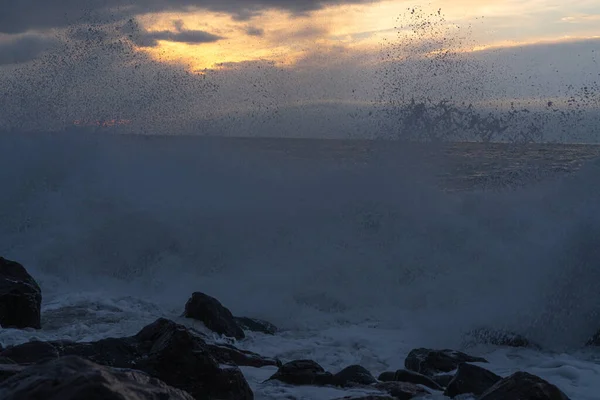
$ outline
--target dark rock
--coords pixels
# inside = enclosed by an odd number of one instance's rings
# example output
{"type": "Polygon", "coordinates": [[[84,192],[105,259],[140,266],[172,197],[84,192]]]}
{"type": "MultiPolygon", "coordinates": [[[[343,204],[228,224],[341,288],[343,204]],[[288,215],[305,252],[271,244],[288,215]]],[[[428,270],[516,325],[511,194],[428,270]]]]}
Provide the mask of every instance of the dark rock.
{"type": "Polygon", "coordinates": [[[29,364],[41,362],[47,360],[55,359],[59,357],[59,352],[55,345],[49,342],[33,341],[16,346],[7,348],[0,353],[1,356],[10,359],[19,364],[29,364]]]}
{"type": "Polygon", "coordinates": [[[600,331],[598,331],[595,335],[590,338],[586,344],[586,346],[600,346],[600,331]]]}
{"type": "Polygon", "coordinates": [[[449,372],[457,369],[458,365],[465,362],[482,362],[487,363],[487,360],[479,357],[474,357],[461,352],[447,349],[441,350],[434,350],[423,348],[411,350],[405,361],[405,368],[429,376],[444,372],[449,372]]]}
{"type": "Polygon", "coordinates": [[[239,349],[231,345],[225,344],[208,344],[208,349],[215,359],[220,363],[235,366],[248,366],[260,368],[266,366],[281,366],[280,360],[264,357],[250,351],[239,349]]]}
{"type": "Polygon", "coordinates": [[[539,346],[533,343],[525,337],[519,334],[513,332],[502,330],[496,330],[481,328],[483,329],[477,329],[470,332],[466,336],[465,341],[465,345],[469,346],[477,344],[488,344],[500,346],[515,347],[526,347],[539,348],[539,346]]]}
{"type": "Polygon", "coordinates": [[[15,361],[7,357],[0,357],[0,365],[5,364],[18,364],[15,361]]]}
{"type": "Polygon", "coordinates": [[[384,372],[379,376],[379,380],[385,382],[394,381],[411,383],[423,385],[428,387],[432,389],[441,391],[444,389],[431,378],[422,374],[416,372],[403,369],[400,369],[395,372],[384,372]]]}
{"type": "Polygon", "coordinates": [[[262,320],[253,318],[243,317],[234,317],[234,319],[237,324],[241,329],[256,332],[272,335],[278,332],[278,328],[274,325],[269,322],[262,320]]]}
{"type": "Polygon", "coordinates": [[[363,367],[359,365],[353,365],[345,368],[333,376],[333,381],[335,385],[340,386],[348,386],[354,384],[365,385],[369,385],[377,382],[377,381],[368,370],[363,367]]]}
{"type": "Polygon", "coordinates": [[[195,319],[204,323],[208,329],[220,334],[238,339],[242,339],[246,336],[243,331],[238,325],[229,309],[223,306],[217,299],[200,292],[195,292],[185,305],[184,317],[195,319]]]}
{"type": "Polygon", "coordinates": [[[470,364],[464,363],[459,365],[457,372],[445,391],[444,395],[453,398],[462,394],[469,394],[480,395],[502,379],[501,377],[486,369],[470,364]]]}
{"type": "Polygon", "coordinates": [[[275,374],[271,376],[268,380],[278,380],[282,382],[294,385],[329,385],[333,384],[333,376],[331,373],[327,372],[317,363],[311,360],[295,360],[282,365],[275,374]]]}
{"type": "Polygon", "coordinates": [[[559,388],[536,376],[525,372],[517,372],[510,376],[501,380],[482,394],[479,400],[501,400],[516,399],[539,400],[570,400],[559,388]]]}
{"type": "Polygon", "coordinates": [[[4,328],[30,328],[41,329],[41,306],[42,296],[40,287],[37,283],[21,264],[0,257],[0,325],[4,328]]]}
{"type": "Polygon", "coordinates": [[[398,400],[394,397],[392,397],[388,395],[369,395],[365,396],[362,396],[358,397],[352,396],[347,396],[342,398],[334,399],[337,400],[398,400]]]}
{"type": "Polygon", "coordinates": [[[170,385],[186,391],[197,399],[210,399],[215,398],[231,400],[253,399],[253,394],[244,377],[238,369],[220,369],[216,354],[218,349],[209,346],[202,338],[183,326],[162,318],[144,328],[134,336],[122,338],[110,338],[88,343],[80,343],[67,341],[39,342],[32,342],[9,348],[0,353],[0,357],[8,357],[19,363],[32,363],[52,356],[61,357],[72,355],[85,358],[96,363],[112,367],[137,369],[161,380],[170,385]]]}
{"type": "Polygon", "coordinates": [[[119,370],[99,365],[78,357],[70,356],[29,367],[0,383],[0,398],[7,400],[36,399],[53,400],[71,399],[102,400],[195,400],[191,395],[181,390],[168,386],[163,382],[138,371],[130,370],[119,370]]]}
{"type": "Polygon", "coordinates": [[[442,374],[440,375],[435,375],[430,378],[442,387],[446,388],[454,377],[454,375],[446,374],[442,374]]]}
{"type": "Polygon", "coordinates": [[[3,363],[5,364],[0,364],[0,382],[2,382],[7,379],[19,373],[27,367],[13,363],[3,363]]]}
{"type": "Polygon", "coordinates": [[[398,400],[409,400],[418,397],[420,397],[431,394],[430,392],[420,386],[412,383],[400,382],[382,382],[374,385],[375,388],[389,393],[393,397],[398,400]]]}

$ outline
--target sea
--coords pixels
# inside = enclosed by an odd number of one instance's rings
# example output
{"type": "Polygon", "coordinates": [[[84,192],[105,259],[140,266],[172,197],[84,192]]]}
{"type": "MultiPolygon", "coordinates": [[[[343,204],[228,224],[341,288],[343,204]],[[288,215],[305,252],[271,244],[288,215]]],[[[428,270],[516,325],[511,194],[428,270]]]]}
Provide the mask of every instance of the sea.
{"type": "MultiPolygon", "coordinates": [[[[573,400],[600,399],[600,350],[583,345],[600,327],[600,147],[586,144],[412,143],[402,141],[183,137],[76,134],[14,134],[0,136],[0,256],[21,262],[43,287],[42,330],[0,329],[0,343],[5,346],[36,340],[70,339],[82,342],[133,334],[161,316],[206,332],[201,323],[182,318],[183,306],[194,290],[216,297],[236,315],[266,319],[281,328],[275,336],[252,333],[234,345],[282,360],[312,359],[334,373],[351,364],[360,364],[376,374],[401,368],[410,349],[420,347],[457,349],[489,359],[485,367],[504,377],[518,370],[531,372],[557,385],[573,400]],[[481,327],[514,331],[539,344],[540,348],[510,348],[469,342],[467,332],[481,327]]],[[[276,368],[241,368],[258,399],[331,399],[368,392],[364,389],[297,387],[265,381],[276,368]]],[[[442,393],[433,393],[430,399],[444,399],[442,393]]]]}

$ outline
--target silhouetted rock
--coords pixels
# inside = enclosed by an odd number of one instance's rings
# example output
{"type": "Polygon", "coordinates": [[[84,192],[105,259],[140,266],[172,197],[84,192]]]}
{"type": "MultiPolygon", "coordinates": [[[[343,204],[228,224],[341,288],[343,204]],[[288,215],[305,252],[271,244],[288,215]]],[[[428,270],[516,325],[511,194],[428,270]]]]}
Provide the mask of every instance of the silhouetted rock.
{"type": "Polygon", "coordinates": [[[411,351],[408,355],[405,361],[405,368],[429,376],[444,372],[449,372],[455,370],[459,364],[466,362],[483,362],[487,363],[487,360],[479,357],[474,357],[461,352],[447,349],[441,350],[434,350],[423,348],[419,348],[411,351]]]}
{"type": "Polygon", "coordinates": [[[526,347],[539,348],[539,346],[533,343],[525,337],[519,334],[513,332],[502,330],[496,330],[481,328],[469,332],[465,338],[465,345],[484,344],[490,344],[499,346],[518,347],[526,347]]]}
{"type": "Polygon", "coordinates": [[[409,400],[418,397],[420,397],[431,394],[430,392],[420,386],[412,383],[402,382],[381,382],[372,386],[378,389],[387,392],[393,397],[398,400],[409,400]]]}
{"type": "Polygon", "coordinates": [[[367,369],[359,365],[353,365],[345,368],[333,376],[333,381],[335,385],[340,386],[346,386],[354,384],[364,385],[368,385],[378,382],[367,369]]]}
{"type": "Polygon", "coordinates": [[[462,394],[469,394],[480,395],[502,379],[501,377],[486,369],[470,364],[464,363],[459,365],[458,370],[454,377],[443,394],[452,398],[462,394]]]}
{"type": "Polygon", "coordinates": [[[0,398],[7,400],[36,399],[55,400],[61,399],[84,400],[195,400],[191,395],[181,390],[169,386],[157,379],[135,370],[118,370],[96,364],[88,360],[73,356],[69,356],[32,366],[25,369],[0,383],[0,398]]]}
{"type": "Polygon", "coordinates": [[[207,344],[210,352],[219,363],[235,366],[248,366],[260,368],[266,366],[281,366],[281,362],[279,360],[265,357],[253,352],[239,349],[231,345],[225,344],[207,344]]]}
{"type": "Polygon", "coordinates": [[[4,363],[0,364],[0,382],[2,382],[7,379],[19,373],[24,370],[26,366],[19,365],[15,363],[4,363]]]}
{"type": "Polygon", "coordinates": [[[317,363],[311,360],[295,360],[282,365],[275,374],[271,376],[268,380],[278,380],[282,382],[294,385],[329,385],[333,384],[333,376],[331,373],[327,372],[317,363]]]}
{"type": "Polygon", "coordinates": [[[269,322],[262,320],[253,318],[243,317],[233,317],[238,326],[243,330],[245,330],[273,335],[279,331],[277,327],[269,322]]]}
{"type": "Polygon", "coordinates": [[[595,335],[590,338],[586,344],[588,346],[600,346],[600,331],[598,331],[595,335]]]}
{"type": "Polygon", "coordinates": [[[245,335],[242,329],[238,325],[229,309],[223,306],[217,299],[200,292],[195,292],[187,302],[185,306],[184,316],[190,318],[198,320],[204,323],[208,329],[220,334],[238,339],[243,339],[245,335]]]}
{"type": "Polygon", "coordinates": [[[494,385],[482,394],[479,400],[501,400],[516,399],[539,400],[570,400],[559,388],[536,376],[525,372],[517,372],[510,376],[501,380],[494,385]]]}
{"type": "Polygon", "coordinates": [[[379,380],[385,382],[394,381],[411,383],[424,385],[432,389],[442,391],[444,387],[442,387],[431,378],[422,374],[416,372],[403,369],[400,369],[395,372],[384,372],[379,376],[379,380]]]}
{"type": "Polygon", "coordinates": [[[442,387],[446,388],[454,377],[454,375],[448,374],[443,374],[439,375],[435,375],[430,378],[442,387]]]}
{"type": "Polygon", "coordinates": [[[348,396],[336,399],[334,400],[397,400],[397,398],[389,396],[390,395],[368,395],[364,396],[348,396]]]}
{"type": "Polygon", "coordinates": [[[241,372],[236,368],[221,369],[218,358],[231,358],[231,348],[226,356],[218,354],[219,348],[208,345],[202,338],[183,326],[162,318],[144,328],[134,336],[122,338],[108,338],[96,342],[82,343],[68,341],[32,342],[8,348],[0,353],[0,357],[8,357],[19,363],[32,363],[40,359],[73,355],[82,357],[99,364],[120,368],[134,368],[160,379],[169,385],[185,390],[197,399],[214,398],[233,400],[253,399],[253,394],[241,372]]]}
{"type": "Polygon", "coordinates": [[[42,298],[41,289],[37,283],[21,264],[0,257],[0,325],[4,328],[30,328],[41,329],[41,316],[40,311],[42,298]]]}

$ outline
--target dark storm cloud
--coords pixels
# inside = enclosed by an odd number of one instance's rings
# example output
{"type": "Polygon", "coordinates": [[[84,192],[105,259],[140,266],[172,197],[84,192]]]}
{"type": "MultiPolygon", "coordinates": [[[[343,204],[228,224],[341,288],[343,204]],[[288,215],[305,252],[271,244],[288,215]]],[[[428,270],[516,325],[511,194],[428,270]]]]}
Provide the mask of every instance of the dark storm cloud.
{"type": "Polygon", "coordinates": [[[26,62],[35,59],[42,53],[53,48],[57,44],[56,40],[30,34],[28,35],[12,35],[0,36],[0,65],[15,64],[26,62]]]}
{"type": "Polygon", "coordinates": [[[256,27],[251,26],[251,27],[246,28],[246,33],[251,36],[255,36],[260,37],[264,35],[264,29],[263,29],[256,27]]]}
{"type": "Polygon", "coordinates": [[[42,29],[65,26],[76,23],[88,23],[92,20],[102,19],[106,21],[125,19],[138,14],[165,11],[184,11],[190,8],[197,7],[228,13],[239,19],[247,19],[269,8],[277,8],[296,13],[301,13],[319,9],[328,5],[340,4],[371,3],[377,0],[226,0],[151,0],[135,2],[131,0],[58,0],[54,1],[40,0],[0,0],[0,32],[9,33],[17,33],[35,29],[42,29]]]}

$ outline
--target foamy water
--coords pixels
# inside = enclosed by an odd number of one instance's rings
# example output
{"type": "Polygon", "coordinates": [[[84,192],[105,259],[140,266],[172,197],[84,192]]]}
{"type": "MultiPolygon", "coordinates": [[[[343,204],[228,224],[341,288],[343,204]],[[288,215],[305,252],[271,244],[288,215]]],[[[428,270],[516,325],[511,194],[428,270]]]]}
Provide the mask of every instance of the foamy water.
{"type": "MultiPolygon", "coordinates": [[[[132,334],[161,315],[194,327],[194,323],[180,317],[185,301],[193,291],[203,291],[220,299],[235,314],[267,319],[284,330],[275,337],[252,333],[237,346],[287,361],[300,358],[313,359],[334,373],[355,362],[375,373],[402,368],[406,354],[414,347],[448,347],[462,350],[464,333],[475,327],[509,328],[524,334],[543,346],[541,351],[480,346],[466,351],[489,358],[489,369],[503,376],[524,369],[556,384],[573,399],[596,399],[600,390],[600,352],[580,346],[600,327],[600,298],[597,293],[600,226],[600,189],[597,185],[600,163],[591,160],[577,172],[510,191],[447,193],[435,178],[445,166],[428,162],[415,151],[382,151],[373,153],[367,162],[344,162],[323,158],[304,160],[208,140],[105,137],[2,136],[0,150],[0,255],[23,263],[43,287],[43,330],[0,330],[0,342],[5,346],[34,338],[88,340],[132,334]]],[[[294,387],[263,382],[275,369],[242,368],[258,399],[330,399],[349,393],[333,388],[294,387]]]]}

